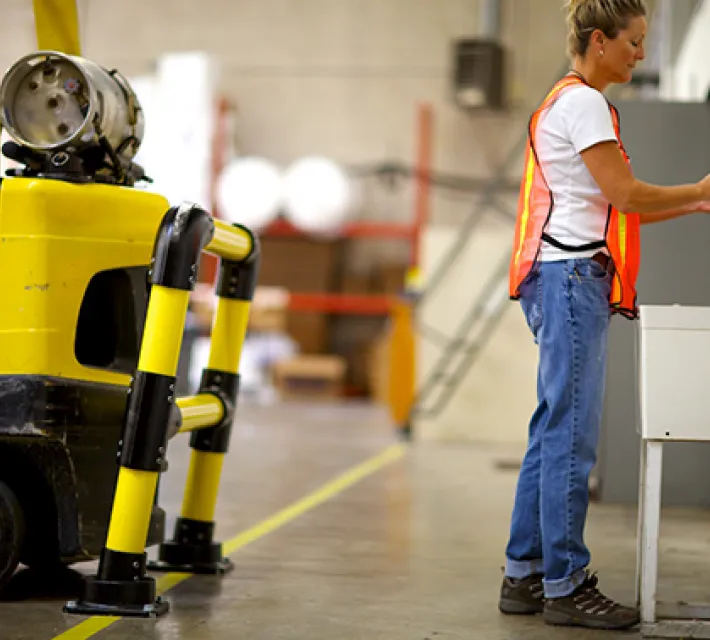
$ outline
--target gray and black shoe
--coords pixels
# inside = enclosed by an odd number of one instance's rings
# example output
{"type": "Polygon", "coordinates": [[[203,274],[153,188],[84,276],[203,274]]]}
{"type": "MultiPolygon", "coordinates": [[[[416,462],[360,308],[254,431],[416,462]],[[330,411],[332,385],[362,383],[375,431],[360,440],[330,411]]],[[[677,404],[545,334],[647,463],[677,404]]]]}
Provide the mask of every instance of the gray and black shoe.
{"type": "Polygon", "coordinates": [[[529,615],[542,613],[544,608],[543,574],[534,574],[522,579],[516,579],[508,577],[504,577],[499,600],[499,610],[506,614],[529,615]]]}
{"type": "Polygon", "coordinates": [[[633,627],[640,623],[640,614],[636,608],[627,607],[615,602],[601,593],[597,587],[597,576],[588,574],[583,582],[570,595],[560,598],[549,598],[545,601],[543,617],[546,623],[553,625],[572,626],[609,630],[621,630],[633,627]]]}

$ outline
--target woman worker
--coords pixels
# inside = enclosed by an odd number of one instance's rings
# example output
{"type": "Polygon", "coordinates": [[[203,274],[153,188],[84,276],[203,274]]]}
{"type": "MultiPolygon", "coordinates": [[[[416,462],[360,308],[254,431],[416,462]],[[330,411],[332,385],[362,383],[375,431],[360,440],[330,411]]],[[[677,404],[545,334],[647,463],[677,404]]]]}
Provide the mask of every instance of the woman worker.
{"type": "Polygon", "coordinates": [[[542,612],[546,623],[608,629],[625,629],[640,622],[637,610],[614,602],[599,591],[596,577],[587,571],[591,556],[583,537],[588,505],[588,478],[595,461],[602,412],[608,327],[612,313],[637,318],[635,285],[639,261],[639,224],[654,223],[710,208],[710,175],[697,183],[663,188],[634,178],[621,140],[617,112],[602,94],[613,83],[628,83],[635,65],[643,59],[647,24],[644,0],[568,0],[569,48],[573,63],[570,73],[559,81],[530,121],[529,138],[510,273],[510,297],[520,299],[525,318],[539,348],[538,405],[530,421],[528,446],[518,479],[499,606],[503,613],[528,614],[542,612]]]}

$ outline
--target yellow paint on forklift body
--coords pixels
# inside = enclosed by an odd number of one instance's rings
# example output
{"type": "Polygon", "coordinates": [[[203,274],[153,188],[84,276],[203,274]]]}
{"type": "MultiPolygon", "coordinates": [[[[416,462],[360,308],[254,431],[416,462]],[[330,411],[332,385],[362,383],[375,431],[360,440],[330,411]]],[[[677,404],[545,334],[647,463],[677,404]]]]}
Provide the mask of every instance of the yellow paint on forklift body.
{"type": "MultiPolygon", "coordinates": [[[[83,365],[77,359],[75,345],[80,309],[92,278],[104,272],[136,267],[148,270],[158,227],[170,204],[162,196],[125,187],[95,184],[75,184],[49,179],[5,178],[0,189],[0,271],[3,275],[3,293],[0,300],[0,375],[44,375],[91,382],[128,385],[129,375],[104,367],[83,365]]],[[[97,331],[110,330],[99,323],[97,331]]]]}

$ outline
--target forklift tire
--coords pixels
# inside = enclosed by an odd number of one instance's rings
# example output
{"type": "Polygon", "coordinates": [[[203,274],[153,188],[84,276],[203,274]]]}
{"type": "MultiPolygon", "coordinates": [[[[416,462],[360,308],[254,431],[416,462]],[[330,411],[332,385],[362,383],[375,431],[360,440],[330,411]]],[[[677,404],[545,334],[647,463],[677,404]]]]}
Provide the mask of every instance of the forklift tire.
{"type": "Polygon", "coordinates": [[[24,516],[20,504],[12,490],[4,483],[0,481],[0,589],[12,577],[19,563],[22,549],[22,543],[24,535],[24,516]]]}

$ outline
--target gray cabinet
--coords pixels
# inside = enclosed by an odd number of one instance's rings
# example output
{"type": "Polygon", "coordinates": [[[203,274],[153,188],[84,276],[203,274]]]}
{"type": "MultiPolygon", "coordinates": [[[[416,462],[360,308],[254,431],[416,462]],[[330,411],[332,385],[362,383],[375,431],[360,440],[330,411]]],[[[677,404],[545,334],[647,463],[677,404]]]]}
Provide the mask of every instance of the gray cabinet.
{"type": "MultiPolygon", "coordinates": [[[[639,179],[666,185],[694,182],[710,171],[710,104],[689,104],[654,102],[619,102],[623,142],[631,157],[634,171],[639,179]]],[[[610,331],[608,366],[604,415],[596,473],[600,501],[632,504],[637,502],[640,440],[637,432],[637,391],[635,377],[635,352],[637,323],[615,316],[610,331]]],[[[710,306],[710,214],[697,214],[679,219],[642,227],[642,262],[638,285],[640,304],[677,304],[710,306]]],[[[710,443],[670,443],[664,446],[664,470],[663,505],[710,506],[710,443]]],[[[708,427],[710,431],[710,379],[707,383],[708,427]]],[[[698,357],[710,358],[709,352],[698,357]]]]}

